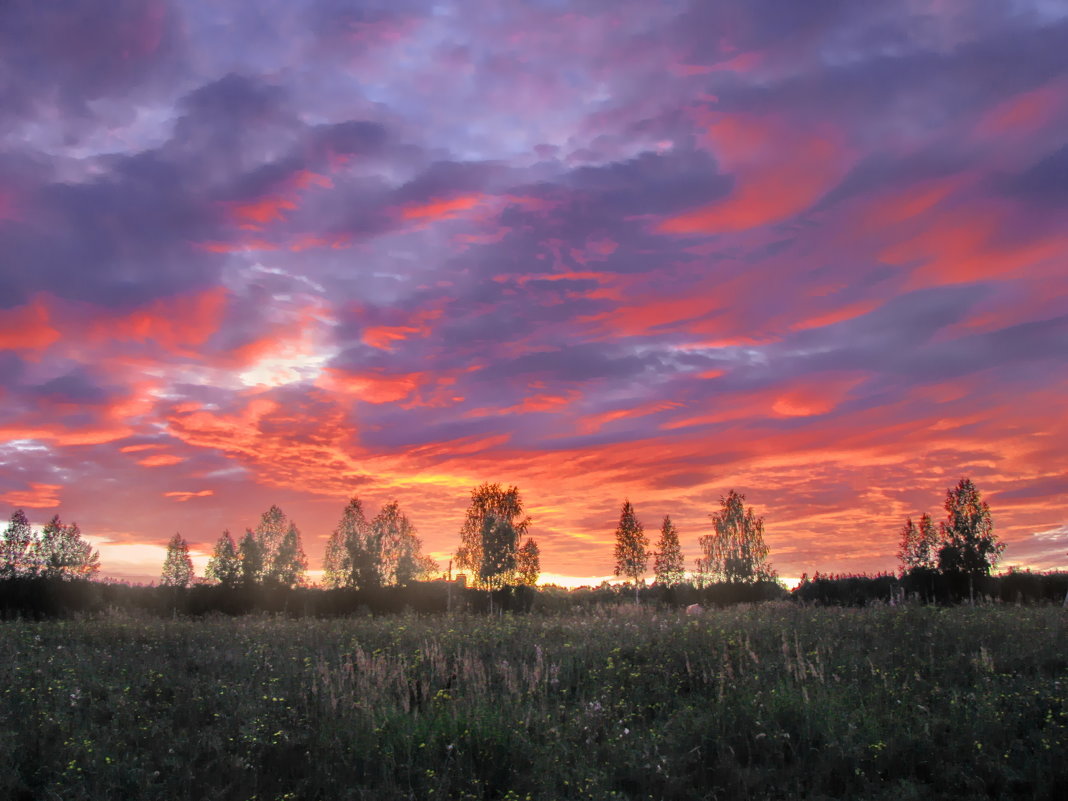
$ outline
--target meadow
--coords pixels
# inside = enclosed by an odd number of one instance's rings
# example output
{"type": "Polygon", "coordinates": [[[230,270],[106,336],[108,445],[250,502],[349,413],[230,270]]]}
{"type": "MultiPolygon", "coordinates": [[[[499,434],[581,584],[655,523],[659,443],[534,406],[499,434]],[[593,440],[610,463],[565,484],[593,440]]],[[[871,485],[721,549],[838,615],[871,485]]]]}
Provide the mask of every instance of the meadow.
{"type": "Polygon", "coordinates": [[[401,615],[314,620],[263,616],[167,620],[116,615],[94,619],[0,623],[0,797],[14,799],[445,799],[773,799],[1068,798],[1068,611],[1049,606],[811,608],[789,603],[769,603],[686,615],[675,610],[621,607],[553,615],[401,615]]]}

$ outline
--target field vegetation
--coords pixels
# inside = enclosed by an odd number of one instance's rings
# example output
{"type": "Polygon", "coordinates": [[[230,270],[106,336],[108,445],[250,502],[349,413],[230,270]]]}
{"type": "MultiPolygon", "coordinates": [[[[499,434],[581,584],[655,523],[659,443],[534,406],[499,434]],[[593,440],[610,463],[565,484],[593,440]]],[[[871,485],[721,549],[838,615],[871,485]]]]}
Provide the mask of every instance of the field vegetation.
{"type": "Polygon", "coordinates": [[[165,620],[123,612],[91,619],[4,622],[0,630],[0,798],[123,799],[583,799],[842,798],[863,799],[1066,798],[1068,787],[1068,614],[1057,606],[922,606],[814,607],[778,602],[689,614],[642,604],[528,615],[416,614],[297,620],[265,615],[165,620]]]}

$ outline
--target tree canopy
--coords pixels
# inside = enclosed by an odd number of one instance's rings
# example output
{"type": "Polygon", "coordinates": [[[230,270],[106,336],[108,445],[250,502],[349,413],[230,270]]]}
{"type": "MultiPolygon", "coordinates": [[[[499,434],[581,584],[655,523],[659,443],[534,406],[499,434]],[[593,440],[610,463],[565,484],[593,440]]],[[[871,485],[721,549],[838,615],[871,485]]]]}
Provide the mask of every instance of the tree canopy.
{"type": "Polygon", "coordinates": [[[43,527],[40,539],[34,544],[31,569],[33,573],[52,578],[74,579],[79,578],[91,578],[100,571],[99,553],[83,538],[77,523],[63,524],[58,514],[43,527]]]}
{"type": "Polygon", "coordinates": [[[904,572],[920,569],[932,569],[936,567],[938,558],[939,538],[933,523],[929,515],[925,513],[920,518],[918,526],[908,517],[901,531],[901,538],[898,556],[904,572]]]}
{"type": "Polygon", "coordinates": [[[437,570],[437,562],[421,553],[422,543],[412,522],[401,510],[398,500],[392,500],[383,507],[371,522],[371,535],[380,554],[380,574],[385,584],[405,585],[437,570]]]}
{"type": "Polygon", "coordinates": [[[947,517],[941,524],[942,544],[938,552],[938,567],[945,572],[959,572],[970,576],[987,575],[1000,559],[1004,546],[994,533],[993,521],[989,507],[970,478],[961,478],[956,487],[948,490],[944,504],[947,517]]]}
{"type": "Polygon", "coordinates": [[[527,533],[532,521],[530,517],[524,515],[524,505],[516,485],[505,488],[499,483],[485,483],[471,490],[471,499],[460,534],[461,543],[456,553],[457,567],[471,575],[474,586],[489,586],[508,581],[511,577],[500,579],[504,571],[514,571],[517,545],[527,533]],[[494,550],[488,555],[484,553],[487,536],[491,539],[494,550]]]}
{"type": "Polygon", "coordinates": [[[382,543],[367,519],[362,502],[358,497],[354,497],[346,504],[339,521],[327,543],[324,559],[324,585],[330,588],[346,587],[355,588],[367,588],[381,586],[383,582],[382,543]]]}
{"type": "Polygon", "coordinates": [[[720,501],[721,509],[712,515],[713,533],[701,537],[699,541],[702,553],[697,562],[697,571],[703,581],[737,583],[752,583],[776,578],[775,570],[766,562],[770,551],[763,538],[764,530],[764,519],[756,515],[752,507],[745,508],[745,496],[731,489],[720,501]]]}
{"type": "Polygon", "coordinates": [[[529,537],[519,549],[516,560],[516,574],[518,582],[522,585],[531,586],[536,586],[541,571],[540,562],[540,549],[536,541],[529,537]]]}
{"type": "Polygon", "coordinates": [[[7,578],[24,575],[31,571],[33,554],[32,546],[34,542],[33,531],[25,513],[22,509],[16,509],[12,514],[8,525],[0,538],[0,578],[7,578]]]}
{"type": "Polygon", "coordinates": [[[168,541],[167,550],[161,574],[160,585],[174,587],[188,587],[194,579],[194,570],[187,543],[178,532],[168,541]]]}
{"type": "Polygon", "coordinates": [[[684,560],[680,545],[677,529],[669,516],[665,516],[662,524],[660,536],[654,558],[654,571],[656,583],[665,586],[674,586],[682,583],[684,579],[684,560]]]}
{"type": "Polygon", "coordinates": [[[242,572],[242,563],[235,543],[228,529],[224,531],[214,546],[213,554],[206,568],[205,577],[224,586],[232,587],[240,583],[242,572]]]}
{"type": "Polygon", "coordinates": [[[259,549],[262,564],[259,580],[265,584],[287,587],[293,587],[304,583],[307,566],[307,559],[303,550],[299,529],[277,505],[272,505],[262,516],[255,530],[255,536],[259,549]]]}
{"type": "Polygon", "coordinates": [[[633,504],[627,498],[621,508],[619,521],[615,534],[615,566],[614,575],[628,577],[634,583],[636,600],[640,580],[646,571],[648,560],[648,542],[642,524],[637,520],[633,504]]]}

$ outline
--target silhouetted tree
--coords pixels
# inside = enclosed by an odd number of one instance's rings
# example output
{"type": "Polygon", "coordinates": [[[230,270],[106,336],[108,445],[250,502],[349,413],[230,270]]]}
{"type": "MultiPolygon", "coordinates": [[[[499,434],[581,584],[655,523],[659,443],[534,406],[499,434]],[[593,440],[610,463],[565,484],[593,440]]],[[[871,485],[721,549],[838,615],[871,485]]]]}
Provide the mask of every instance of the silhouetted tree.
{"type": "Polygon", "coordinates": [[[33,536],[32,528],[23,510],[18,508],[12,514],[8,525],[0,538],[0,578],[8,578],[24,575],[31,571],[31,567],[33,536]]]}
{"type": "Polygon", "coordinates": [[[663,522],[654,560],[654,570],[656,583],[665,586],[674,586],[682,583],[684,576],[684,561],[681,549],[677,530],[669,516],[665,516],[663,522]]]}
{"type": "Polygon", "coordinates": [[[987,576],[999,559],[1005,547],[994,534],[992,518],[988,504],[982,500],[981,494],[969,478],[961,478],[956,487],[948,490],[944,506],[948,517],[941,523],[942,545],[938,552],[939,569],[946,573],[958,573],[967,575],[969,580],[969,596],[974,601],[974,577],[987,576]]]}
{"type": "Polygon", "coordinates": [[[615,534],[615,576],[626,576],[634,582],[635,590],[635,602],[638,602],[639,581],[646,571],[648,560],[647,548],[648,544],[643,527],[636,517],[633,505],[627,498],[621,507],[620,518],[615,534]]]}
{"type": "Polygon", "coordinates": [[[289,520],[280,507],[272,504],[261,516],[260,520],[255,529],[256,538],[259,545],[263,561],[263,575],[262,580],[266,582],[276,571],[276,560],[289,527],[289,520]]]}
{"type": "Polygon", "coordinates": [[[908,516],[901,532],[901,540],[898,555],[904,573],[916,569],[932,569],[937,565],[938,537],[933,522],[926,513],[921,516],[918,528],[908,516]]]}
{"type": "Polygon", "coordinates": [[[234,587],[240,582],[242,573],[242,563],[235,543],[228,529],[224,531],[214,546],[213,554],[206,568],[205,577],[227,587],[234,587]]]}
{"type": "Polygon", "coordinates": [[[383,582],[389,584],[404,585],[416,580],[437,569],[437,563],[420,553],[422,544],[411,521],[401,512],[398,501],[394,500],[385,505],[371,522],[372,536],[381,549],[381,561],[383,582]]]}
{"type": "MultiPolygon", "coordinates": [[[[484,483],[471,491],[471,499],[460,534],[462,543],[456,553],[456,561],[458,568],[469,573],[475,586],[484,586],[481,578],[483,567],[483,536],[488,532],[494,537],[496,523],[488,528],[485,524],[486,516],[492,515],[499,520],[506,521],[514,532],[516,545],[526,535],[532,519],[524,514],[524,506],[517,487],[511,486],[506,489],[499,484],[484,483]]],[[[502,561],[501,555],[492,555],[488,564],[492,565],[502,561]]],[[[514,552],[510,555],[503,555],[503,561],[514,560],[514,552]]],[[[510,541],[510,536],[498,538],[502,541],[510,541]]]]}
{"type": "Polygon", "coordinates": [[[78,578],[90,578],[100,570],[99,554],[87,541],[83,540],[78,524],[63,525],[59,516],[55,515],[44,527],[40,538],[34,545],[31,559],[33,572],[51,578],[73,579],[78,578]]]}
{"type": "Polygon", "coordinates": [[[383,563],[382,544],[375,531],[366,519],[362,503],[359,498],[353,497],[343,511],[342,517],[328,541],[324,561],[324,585],[329,588],[352,587],[364,589],[383,585],[383,563]]]}
{"type": "Polygon", "coordinates": [[[519,583],[528,586],[536,586],[540,573],[540,550],[534,538],[528,538],[518,550],[516,562],[516,572],[519,583]]]}
{"type": "Polygon", "coordinates": [[[194,579],[194,570],[187,543],[178,532],[168,542],[166,555],[161,574],[160,585],[174,587],[188,587],[194,579]]]}
{"type": "Polygon", "coordinates": [[[732,490],[726,496],[721,498],[721,510],[711,515],[714,532],[699,539],[703,556],[697,560],[697,570],[703,581],[738,583],[753,583],[776,578],[775,572],[767,562],[769,550],[763,539],[764,527],[763,518],[756,516],[752,507],[746,508],[744,504],[745,496],[732,490]]]}
{"type": "Polygon", "coordinates": [[[481,534],[482,550],[482,561],[478,575],[481,585],[491,589],[498,589],[514,582],[516,569],[519,535],[511,521],[507,518],[499,516],[491,512],[483,517],[481,534]]]}
{"type": "Polygon", "coordinates": [[[270,570],[265,576],[265,581],[273,585],[291,588],[304,585],[307,567],[307,559],[302,547],[300,532],[296,525],[291,522],[276,554],[270,570]]]}
{"type": "Polygon", "coordinates": [[[247,529],[241,541],[239,549],[239,555],[241,566],[241,581],[246,586],[252,586],[258,584],[263,576],[264,562],[262,549],[255,533],[251,529],[247,529]]]}
{"type": "Polygon", "coordinates": [[[302,546],[299,530],[277,505],[272,505],[262,516],[255,533],[260,550],[262,562],[262,582],[274,586],[294,587],[302,582],[308,565],[302,546]]]}

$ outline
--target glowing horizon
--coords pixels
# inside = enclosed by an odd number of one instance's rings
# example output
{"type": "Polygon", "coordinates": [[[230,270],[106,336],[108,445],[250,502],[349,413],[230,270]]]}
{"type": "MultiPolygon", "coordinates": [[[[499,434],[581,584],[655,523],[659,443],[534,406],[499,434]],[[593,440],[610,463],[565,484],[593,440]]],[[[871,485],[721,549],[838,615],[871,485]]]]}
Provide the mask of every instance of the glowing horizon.
{"type": "Polygon", "coordinates": [[[960,2],[859,4],[603,0],[436,3],[429,2],[133,0],[104,9],[76,0],[57,12],[23,3],[0,26],[0,59],[19,80],[0,87],[0,517],[21,506],[38,527],[56,512],[101,544],[103,574],[146,581],[158,576],[165,542],[177,530],[192,544],[198,571],[224,528],[238,535],[276,503],[297,523],[313,570],[348,498],[358,494],[373,511],[395,497],[443,568],[456,547],[470,489],[486,481],[518,485],[531,514],[545,574],[576,581],[612,575],[612,538],[623,498],[632,499],[652,545],[665,514],[676,522],[689,568],[721,495],[739,490],[765,519],[771,562],[781,575],[891,571],[905,515],[940,518],[946,490],[967,475],[989,501],[1008,565],[1068,569],[1068,421],[1068,50],[1068,12],[1034,0],[999,11],[960,2]]]}

